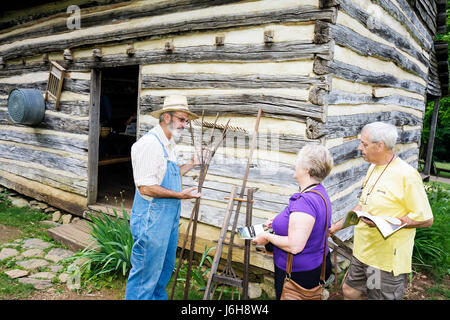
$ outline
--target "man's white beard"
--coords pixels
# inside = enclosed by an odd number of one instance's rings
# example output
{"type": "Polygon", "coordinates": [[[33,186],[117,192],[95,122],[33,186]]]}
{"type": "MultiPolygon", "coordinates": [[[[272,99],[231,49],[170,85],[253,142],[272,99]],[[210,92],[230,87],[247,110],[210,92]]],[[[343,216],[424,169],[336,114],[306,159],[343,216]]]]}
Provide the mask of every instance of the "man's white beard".
{"type": "Polygon", "coordinates": [[[174,128],[173,121],[167,126],[167,128],[171,134],[173,138],[177,141],[181,138],[182,132],[184,129],[185,128],[178,129],[174,128]]]}

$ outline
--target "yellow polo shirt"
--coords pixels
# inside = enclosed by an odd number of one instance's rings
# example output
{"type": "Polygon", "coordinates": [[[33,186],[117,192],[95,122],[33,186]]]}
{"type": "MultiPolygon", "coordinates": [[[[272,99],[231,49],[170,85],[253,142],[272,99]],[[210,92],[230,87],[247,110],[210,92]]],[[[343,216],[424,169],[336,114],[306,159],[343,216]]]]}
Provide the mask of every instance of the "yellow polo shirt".
{"type": "MultiPolygon", "coordinates": [[[[376,184],[372,192],[368,195],[386,165],[380,166],[370,165],[366,177],[367,183],[361,194],[360,203],[363,211],[369,212],[373,215],[399,217],[407,215],[411,219],[417,221],[425,221],[433,217],[430,205],[419,173],[412,167],[400,158],[396,157],[387,168],[376,184]]],[[[359,221],[354,230],[354,243],[353,254],[357,259],[366,264],[388,272],[393,271],[394,276],[411,272],[412,253],[414,244],[415,228],[403,228],[391,235],[385,239],[376,227],[369,227],[366,223],[359,221]]]]}

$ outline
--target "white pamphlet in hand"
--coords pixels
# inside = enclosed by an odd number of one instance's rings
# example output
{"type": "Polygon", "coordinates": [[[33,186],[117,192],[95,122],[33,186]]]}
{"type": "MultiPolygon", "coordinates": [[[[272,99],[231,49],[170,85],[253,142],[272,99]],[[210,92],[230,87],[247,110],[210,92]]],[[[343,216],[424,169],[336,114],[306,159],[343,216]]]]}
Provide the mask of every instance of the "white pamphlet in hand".
{"type": "Polygon", "coordinates": [[[263,224],[257,224],[259,225],[255,225],[247,227],[243,226],[244,227],[239,227],[238,226],[237,231],[239,235],[242,239],[254,239],[260,234],[265,232],[269,232],[273,229],[268,229],[267,225],[263,224]]]}
{"type": "Polygon", "coordinates": [[[355,211],[349,211],[345,218],[344,223],[342,229],[352,225],[356,225],[361,217],[367,218],[373,222],[376,226],[384,238],[387,238],[388,236],[404,227],[406,223],[402,224],[401,220],[397,218],[393,217],[383,216],[374,216],[367,212],[359,211],[353,210],[355,211]]]}

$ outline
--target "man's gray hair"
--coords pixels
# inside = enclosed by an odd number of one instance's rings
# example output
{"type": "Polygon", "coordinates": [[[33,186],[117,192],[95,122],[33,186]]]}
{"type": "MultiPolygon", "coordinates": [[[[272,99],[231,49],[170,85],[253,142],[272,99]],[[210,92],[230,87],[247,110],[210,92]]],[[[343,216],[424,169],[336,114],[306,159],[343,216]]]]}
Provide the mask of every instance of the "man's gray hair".
{"type": "Polygon", "coordinates": [[[172,117],[173,113],[172,111],[170,111],[162,113],[159,117],[159,123],[162,123],[164,120],[164,114],[168,113],[168,115],[169,113],[172,117]]]}
{"type": "Polygon", "coordinates": [[[375,122],[367,124],[363,127],[362,131],[366,131],[368,133],[370,141],[374,143],[381,141],[385,144],[386,149],[391,150],[393,149],[396,143],[398,136],[397,128],[393,125],[388,123],[380,122],[375,122]]]}

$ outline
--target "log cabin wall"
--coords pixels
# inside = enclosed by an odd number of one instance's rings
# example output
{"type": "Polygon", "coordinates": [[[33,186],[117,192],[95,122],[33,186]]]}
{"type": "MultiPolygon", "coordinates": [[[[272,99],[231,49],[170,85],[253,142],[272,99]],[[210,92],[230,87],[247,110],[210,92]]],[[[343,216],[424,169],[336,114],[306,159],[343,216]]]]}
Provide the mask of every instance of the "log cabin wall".
{"type": "MultiPolygon", "coordinates": [[[[368,166],[356,150],[359,143],[360,131],[365,124],[375,121],[386,121],[396,125],[399,131],[399,139],[395,151],[403,159],[417,169],[420,142],[427,92],[430,57],[433,52],[433,33],[406,0],[343,0],[329,1],[325,0],[320,3],[322,8],[338,8],[336,24],[318,21],[316,25],[316,42],[323,43],[334,42],[334,55],[332,60],[316,59],[314,69],[315,74],[332,74],[331,89],[325,98],[328,104],[328,116],[326,124],[316,130],[316,136],[324,135],[326,140],[325,145],[336,152],[334,172],[342,171],[342,178],[336,191],[331,193],[334,201],[334,213],[333,220],[355,205],[368,166]]],[[[351,228],[338,234],[344,239],[350,236],[351,228]]]]}
{"type": "MultiPolygon", "coordinates": [[[[248,128],[249,133],[230,133],[224,145],[217,153],[204,188],[196,250],[202,252],[205,244],[212,247],[211,239],[217,239],[226,204],[223,197],[228,195],[232,184],[241,185],[250,140],[258,107],[263,106],[265,117],[261,120],[259,143],[248,185],[257,188],[253,222],[258,223],[282,210],[297,187],[292,177],[294,160],[300,147],[307,143],[320,143],[320,139],[307,139],[306,134],[306,117],[322,122],[326,120],[326,108],[317,93],[328,89],[330,77],[313,75],[314,57],[330,58],[330,44],[315,44],[314,39],[315,21],[335,22],[336,9],[320,10],[318,0],[252,1],[198,1],[143,1],[123,2],[102,6],[89,6],[81,10],[81,29],[68,30],[66,25],[67,15],[57,4],[49,4],[44,8],[24,13],[34,15],[36,20],[16,18],[23,24],[2,23],[9,26],[0,36],[0,54],[5,67],[0,69],[2,128],[1,184],[79,214],[86,205],[88,182],[88,148],[91,69],[140,64],[140,88],[138,123],[138,137],[147,131],[158,122],[149,115],[152,110],[161,107],[165,95],[172,93],[185,94],[192,109],[200,114],[204,110],[208,121],[218,112],[224,114],[220,122],[232,117],[232,125],[248,128]],[[16,87],[31,87],[44,91],[48,72],[48,60],[56,61],[67,69],[59,111],[54,111],[54,103],[48,101],[44,122],[34,128],[12,124],[7,118],[7,98],[10,90],[16,87]]],[[[177,147],[182,159],[190,159],[193,150],[187,133],[177,147]]],[[[252,264],[269,270],[273,268],[270,256],[252,255],[252,264]]],[[[185,187],[196,184],[198,169],[182,179],[185,187]]],[[[189,217],[193,203],[184,200],[182,217],[189,217]]],[[[237,260],[242,262],[242,253],[238,250],[235,254],[237,260]]],[[[181,231],[186,227],[183,221],[181,231]]]]}
{"type": "MultiPolygon", "coordinates": [[[[80,215],[87,206],[89,113],[92,69],[128,65],[140,65],[138,137],[158,123],[149,113],[162,106],[164,95],[185,94],[191,109],[200,114],[204,110],[206,120],[212,121],[218,111],[222,114],[221,123],[231,118],[231,124],[247,129],[248,133],[230,132],[223,146],[217,152],[203,188],[196,250],[202,252],[205,245],[212,246],[211,239],[217,239],[226,206],[225,199],[233,184],[240,186],[246,163],[246,157],[258,108],[263,106],[258,142],[247,186],[258,188],[254,195],[253,223],[261,222],[281,211],[298,187],[292,177],[297,151],[307,143],[320,143],[329,147],[335,160],[335,167],[325,183],[333,204],[333,222],[356,203],[358,192],[368,166],[357,153],[359,131],[364,124],[377,120],[394,122],[401,131],[397,153],[413,165],[417,165],[431,37],[404,7],[406,1],[328,1],[310,0],[208,1],[204,0],[148,1],[72,1],[81,7],[81,29],[68,30],[66,8],[54,3],[19,14],[15,21],[0,21],[4,29],[0,35],[0,53],[4,66],[0,71],[0,184],[80,215]],[[54,111],[54,101],[47,102],[44,122],[36,127],[14,125],[7,119],[7,96],[14,87],[32,87],[44,91],[49,69],[48,60],[58,61],[68,72],[64,84],[59,111],[54,111]]],[[[177,147],[180,158],[186,160],[193,156],[190,135],[186,131],[177,147]]],[[[271,257],[256,253],[251,255],[251,264],[272,271],[271,257]]],[[[185,187],[197,185],[198,170],[194,170],[182,179],[185,187]]],[[[189,218],[193,202],[182,201],[182,217],[189,218]]],[[[236,261],[243,261],[243,251],[235,250],[236,261]]],[[[180,240],[187,225],[184,220],[180,228],[180,240]]],[[[197,138],[200,129],[194,126],[197,138]]]]}
{"type": "Polygon", "coordinates": [[[44,94],[48,78],[48,63],[34,62],[32,58],[26,60],[26,66],[21,63],[16,64],[13,62],[0,72],[0,183],[17,191],[40,200],[45,201],[65,210],[81,215],[86,208],[87,184],[87,165],[89,106],[89,94],[90,72],[70,72],[65,79],[58,112],[54,110],[55,100],[47,100],[44,121],[36,127],[14,124],[8,117],[7,105],[9,92],[16,88],[36,88],[44,94]]]}

